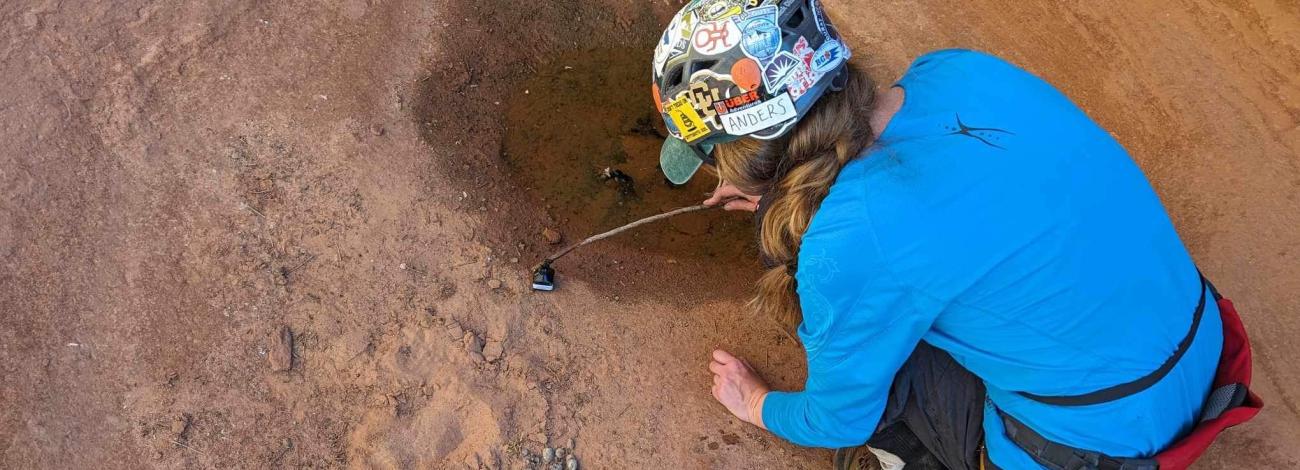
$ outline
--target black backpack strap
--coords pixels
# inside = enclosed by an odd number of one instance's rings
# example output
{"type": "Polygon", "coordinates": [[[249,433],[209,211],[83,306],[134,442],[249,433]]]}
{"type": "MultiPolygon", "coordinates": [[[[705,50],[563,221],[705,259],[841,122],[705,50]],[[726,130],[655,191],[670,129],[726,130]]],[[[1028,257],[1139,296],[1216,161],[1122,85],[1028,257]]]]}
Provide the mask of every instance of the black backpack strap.
{"type": "Polygon", "coordinates": [[[1135,380],[1081,395],[1057,396],[1044,396],[1021,391],[1017,393],[1032,400],[1047,404],[1061,406],[1082,406],[1098,404],[1112,401],[1139,393],[1145,390],[1158,382],[1170,372],[1190,347],[1196,335],[1204,310],[1207,298],[1206,293],[1208,282],[1202,274],[1200,278],[1200,299],[1194,312],[1190,328],[1174,352],[1160,367],[1148,374],[1135,380]]]}
{"type": "Polygon", "coordinates": [[[1097,452],[1079,449],[1060,444],[1047,439],[1019,421],[998,409],[998,413],[1003,422],[1005,433],[1011,441],[1015,443],[1038,463],[1051,470],[1158,470],[1159,464],[1155,459],[1113,458],[1097,452]]]}

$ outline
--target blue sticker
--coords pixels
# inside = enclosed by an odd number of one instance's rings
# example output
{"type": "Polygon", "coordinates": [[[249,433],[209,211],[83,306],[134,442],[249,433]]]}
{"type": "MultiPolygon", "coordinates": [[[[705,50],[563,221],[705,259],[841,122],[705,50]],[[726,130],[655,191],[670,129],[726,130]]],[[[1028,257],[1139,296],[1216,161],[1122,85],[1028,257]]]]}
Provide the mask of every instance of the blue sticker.
{"type": "Polygon", "coordinates": [[[783,86],[798,72],[805,69],[805,65],[799,58],[788,52],[782,51],[773,57],[772,61],[764,68],[763,79],[769,94],[776,94],[779,89],[783,86]]]}
{"type": "Polygon", "coordinates": [[[741,44],[743,52],[757,61],[760,65],[765,64],[780,50],[781,42],[781,34],[780,29],[777,25],[777,6],[765,6],[748,10],[734,18],[742,33],[742,40],[741,44]]]}

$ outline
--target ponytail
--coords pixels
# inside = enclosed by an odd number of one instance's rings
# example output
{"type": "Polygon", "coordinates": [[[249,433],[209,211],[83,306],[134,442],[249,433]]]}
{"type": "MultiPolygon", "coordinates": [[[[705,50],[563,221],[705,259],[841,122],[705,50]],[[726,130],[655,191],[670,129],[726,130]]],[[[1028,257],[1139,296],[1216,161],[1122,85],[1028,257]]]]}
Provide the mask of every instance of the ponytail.
{"type": "Polygon", "coordinates": [[[870,117],[874,103],[874,83],[861,71],[851,64],[844,71],[848,76],[843,90],[826,92],[790,133],[780,139],[765,141],[749,138],[718,145],[714,154],[720,178],[733,184],[747,194],[763,194],[764,213],[759,228],[759,249],[771,266],[757,282],[757,293],[748,305],[760,315],[770,316],[785,325],[797,324],[801,317],[795,274],[800,245],[811,220],[844,166],[859,156],[874,137],[870,124],[870,117]]]}

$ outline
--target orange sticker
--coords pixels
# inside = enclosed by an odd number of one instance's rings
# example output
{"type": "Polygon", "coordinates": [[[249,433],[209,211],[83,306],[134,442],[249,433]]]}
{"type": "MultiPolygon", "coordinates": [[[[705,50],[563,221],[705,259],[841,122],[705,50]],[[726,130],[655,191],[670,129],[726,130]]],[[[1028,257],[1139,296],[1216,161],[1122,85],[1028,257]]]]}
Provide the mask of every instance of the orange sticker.
{"type": "Polygon", "coordinates": [[[736,62],[731,69],[731,75],[734,82],[744,91],[749,91],[757,89],[761,83],[761,71],[757,62],[751,58],[746,57],[736,62]]]}
{"type": "Polygon", "coordinates": [[[662,100],[660,94],[660,90],[656,82],[652,86],[652,91],[654,103],[658,112],[663,113],[663,107],[662,100]]]}

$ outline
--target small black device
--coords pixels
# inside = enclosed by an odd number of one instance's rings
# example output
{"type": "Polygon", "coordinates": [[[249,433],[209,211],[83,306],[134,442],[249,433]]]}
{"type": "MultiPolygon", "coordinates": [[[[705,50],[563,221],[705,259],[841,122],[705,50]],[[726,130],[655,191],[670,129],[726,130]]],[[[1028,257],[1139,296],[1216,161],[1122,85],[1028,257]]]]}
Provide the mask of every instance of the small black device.
{"type": "Polygon", "coordinates": [[[555,272],[548,262],[543,262],[532,272],[532,289],[540,291],[552,291],[555,287],[555,272]]]}

